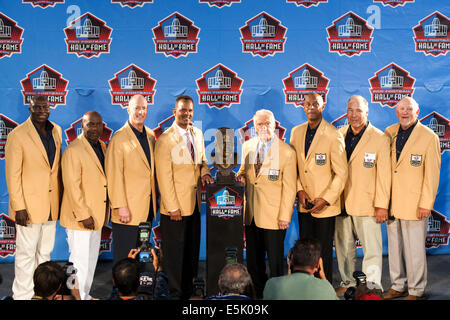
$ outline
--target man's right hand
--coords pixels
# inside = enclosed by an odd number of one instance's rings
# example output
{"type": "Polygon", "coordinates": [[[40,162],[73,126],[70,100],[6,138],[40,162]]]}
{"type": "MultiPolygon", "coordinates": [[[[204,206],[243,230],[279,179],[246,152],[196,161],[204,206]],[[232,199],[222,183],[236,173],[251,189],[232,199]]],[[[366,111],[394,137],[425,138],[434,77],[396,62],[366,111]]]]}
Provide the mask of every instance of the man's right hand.
{"type": "Polygon", "coordinates": [[[122,223],[129,223],[131,220],[131,215],[129,210],[128,207],[120,207],[122,208],[118,208],[118,213],[119,221],[122,223]]]}
{"type": "Polygon", "coordinates": [[[95,223],[92,217],[92,216],[86,219],[81,221],[81,224],[82,222],[84,228],[91,230],[94,230],[95,226],[95,223]]]}
{"type": "Polygon", "coordinates": [[[305,191],[301,190],[297,192],[297,194],[299,201],[300,205],[305,209],[306,209],[306,205],[305,200],[311,201],[311,200],[305,191]]]}
{"type": "Polygon", "coordinates": [[[15,215],[16,224],[23,226],[27,226],[27,225],[30,221],[29,216],[26,209],[22,210],[16,211],[16,217],[15,215]]]}
{"type": "Polygon", "coordinates": [[[170,220],[175,221],[181,221],[182,219],[181,210],[179,209],[175,210],[177,211],[169,212],[170,216],[170,220]]]}

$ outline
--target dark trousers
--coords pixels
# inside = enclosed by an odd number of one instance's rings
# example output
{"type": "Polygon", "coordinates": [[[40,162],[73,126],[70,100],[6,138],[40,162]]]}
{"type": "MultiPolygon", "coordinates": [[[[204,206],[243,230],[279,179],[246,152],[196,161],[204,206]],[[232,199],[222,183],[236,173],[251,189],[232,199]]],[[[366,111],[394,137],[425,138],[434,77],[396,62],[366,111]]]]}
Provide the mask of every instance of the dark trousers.
{"type": "Polygon", "coordinates": [[[173,299],[180,299],[185,300],[189,299],[193,292],[193,280],[197,276],[200,245],[200,212],[197,205],[191,216],[183,216],[181,221],[171,221],[169,215],[161,214],[160,220],[161,234],[161,248],[163,257],[162,262],[163,269],[168,278],[168,283],[170,294],[173,299]]]}
{"type": "Polygon", "coordinates": [[[316,239],[320,242],[321,248],[321,255],[323,262],[324,272],[327,279],[332,284],[333,250],[333,239],[335,227],[335,217],[323,218],[315,218],[309,213],[300,213],[299,211],[298,215],[300,239],[316,239]]]}
{"type": "Polygon", "coordinates": [[[284,275],[284,242],[286,230],[273,230],[258,228],[253,221],[250,225],[245,225],[246,247],[246,253],[247,267],[250,275],[251,275],[257,298],[262,298],[265,284],[268,278],[266,271],[266,263],[265,259],[267,251],[269,270],[269,277],[275,277],[284,275]]]}
{"type": "MultiPolygon", "coordinates": [[[[136,249],[139,243],[138,238],[139,234],[139,230],[138,226],[132,225],[126,225],[122,224],[112,223],[113,252],[113,265],[122,259],[127,258],[129,253],[131,249],[136,249]]],[[[151,205],[147,221],[152,225],[153,214],[153,210],[151,205]]]]}

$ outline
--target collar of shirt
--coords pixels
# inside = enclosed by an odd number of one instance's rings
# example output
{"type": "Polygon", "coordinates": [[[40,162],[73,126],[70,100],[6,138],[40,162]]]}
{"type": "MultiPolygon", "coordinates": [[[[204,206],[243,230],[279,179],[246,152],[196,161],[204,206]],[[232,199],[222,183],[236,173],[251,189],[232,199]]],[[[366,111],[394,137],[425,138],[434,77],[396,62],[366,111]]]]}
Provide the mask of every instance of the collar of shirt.
{"type": "Polygon", "coordinates": [[[144,125],[143,130],[141,133],[139,130],[138,130],[128,121],[128,123],[134,133],[138,139],[141,138],[146,137],[146,130],[144,125]]]}
{"type": "Polygon", "coordinates": [[[418,123],[418,119],[416,119],[415,123],[408,128],[404,130],[403,128],[402,130],[401,124],[399,127],[398,134],[407,134],[409,135],[417,124],[418,123]]]}
{"type": "Polygon", "coordinates": [[[187,137],[188,135],[190,140],[191,140],[194,150],[194,152],[196,152],[196,148],[192,134],[189,126],[188,127],[187,129],[184,129],[179,126],[175,123],[174,123],[179,133],[183,138],[184,142],[187,144],[188,140],[187,142],[188,137],[187,137]]]}
{"type": "Polygon", "coordinates": [[[359,133],[355,135],[350,125],[347,132],[347,136],[351,138],[352,137],[354,137],[361,138],[361,137],[365,131],[368,126],[369,122],[368,120],[367,122],[359,133]]]}
{"type": "MultiPolygon", "coordinates": [[[[47,119],[45,126],[45,128],[46,132],[51,134],[54,127],[54,125],[48,120],[47,119]]],[[[42,136],[41,132],[38,129],[36,125],[32,122],[39,135],[42,136]]],[[[49,137],[48,133],[47,135],[47,139],[49,137]]]]}

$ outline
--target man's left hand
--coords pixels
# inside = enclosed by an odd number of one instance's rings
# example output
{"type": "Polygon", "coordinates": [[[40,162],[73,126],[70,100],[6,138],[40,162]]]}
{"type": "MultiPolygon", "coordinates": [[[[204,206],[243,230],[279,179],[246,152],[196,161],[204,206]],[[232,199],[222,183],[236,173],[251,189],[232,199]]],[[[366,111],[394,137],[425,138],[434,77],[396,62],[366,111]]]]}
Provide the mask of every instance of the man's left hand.
{"type": "Polygon", "coordinates": [[[279,228],[280,230],[284,230],[288,228],[289,226],[289,222],[279,220],[278,223],[279,228]]]}
{"type": "Polygon", "coordinates": [[[314,213],[318,213],[327,205],[327,201],[322,198],[317,198],[312,201],[312,203],[315,205],[309,210],[307,210],[307,212],[314,213]]]}
{"type": "Polygon", "coordinates": [[[426,218],[431,214],[431,210],[426,209],[422,208],[419,207],[418,213],[417,216],[419,220],[425,219],[426,218]]]}

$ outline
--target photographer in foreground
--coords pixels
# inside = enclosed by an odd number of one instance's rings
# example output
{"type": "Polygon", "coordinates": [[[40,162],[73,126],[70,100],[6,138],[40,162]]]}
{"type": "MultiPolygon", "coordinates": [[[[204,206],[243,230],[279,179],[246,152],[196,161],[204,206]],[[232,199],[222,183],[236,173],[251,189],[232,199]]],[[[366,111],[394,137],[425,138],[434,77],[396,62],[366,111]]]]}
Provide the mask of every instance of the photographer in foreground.
{"type": "Polygon", "coordinates": [[[219,295],[205,298],[205,300],[251,300],[255,298],[255,292],[250,274],[248,273],[247,268],[243,265],[239,263],[233,263],[231,264],[226,264],[222,270],[219,276],[218,284],[219,290],[219,295]]]}
{"type": "Polygon", "coordinates": [[[67,272],[68,268],[64,268],[56,262],[48,261],[40,264],[35,270],[33,275],[34,289],[34,295],[31,300],[81,300],[78,288],[78,283],[75,274],[76,271],[71,271],[67,272]],[[68,284],[72,284],[69,287],[68,284]]]}
{"type": "Polygon", "coordinates": [[[334,289],[327,280],[324,273],[322,259],[320,256],[321,248],[319,241],[310,239],[305,239],[301,240],[297,240],[293,248],[289,251],[288,258],[288,275],[269,279],[264,289],[264,300],[338,300],[334,289]],[[318,270],[320,278],[316,278],[314,275],[318,270]]]}
{"type": "Polygon", "coordinates": [[[150,272],[145,271],[145,265],[136,258],[139,254],[141,250],[139,249],[132,249],[127,258],[118,261],[114,266],[112,272],[112,278],[113,284],[117,289],[117,294],[112,296],[109,300],[165,300],[170,299],[167,284],[167,276],[162,272],[157,253],[158,248],[152,248],[151,251],[152,257],[151,261],[154,269],[154,271],[150,272]]]}

